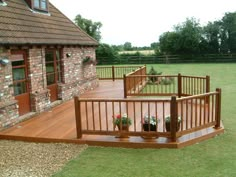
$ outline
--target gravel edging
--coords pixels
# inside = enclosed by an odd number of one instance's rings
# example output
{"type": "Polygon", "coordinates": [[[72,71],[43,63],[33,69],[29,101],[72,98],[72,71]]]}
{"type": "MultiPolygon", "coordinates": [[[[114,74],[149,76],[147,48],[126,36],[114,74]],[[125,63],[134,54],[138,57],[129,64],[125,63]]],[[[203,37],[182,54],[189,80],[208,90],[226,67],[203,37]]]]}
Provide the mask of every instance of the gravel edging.
{"type": "Polygon", "coordinates": [[[0,177],[48,177],[52,175],[56,172],[60,170],[68,161],[77,156],[84,150],[87,148],[87,145],[68,144],[60,143],[30,143],[26,142],[14,141],[0,140],[0,177]]]}

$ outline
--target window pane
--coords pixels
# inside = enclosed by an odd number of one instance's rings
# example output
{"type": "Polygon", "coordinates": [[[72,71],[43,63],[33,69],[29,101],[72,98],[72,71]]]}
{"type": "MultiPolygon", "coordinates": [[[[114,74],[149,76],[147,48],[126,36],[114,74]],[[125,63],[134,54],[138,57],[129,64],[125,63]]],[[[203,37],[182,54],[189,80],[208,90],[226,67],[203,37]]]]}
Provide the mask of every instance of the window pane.
{"type": "Polygon", "coordinates": [[[12,66],[19,66],[24,65],[24,60],[20,61],[14,61],[12,62],[12,66]]]}
{"type": "Polygon", "coordinates": [[[53,72],[54,74],[54,63],[47,63],[46,66],[46,72],[49,73],[53,72]]]}
{"type": "Polygon", "coordinates": [[[50,85],[55,83],[55,74],[51,74],[47,75],[47,85],[50,85]]]}
{"type": "Polygon", "coordinates": [[[45,9],[47,9],[47,5],[46,0],[41,0],[41,9],[47,10],[45,9]]]}
{"type": "Polygon", "coordinates": [[[18,95],[21,94],[26,93],[26,83],[24,82],[17,82],[19,83],[14,83],[14,87],[13,85],[14,89],[14,95],[18,95]]]}
{"type": "Polygon", "coordinates": [[[34,7],[39,8],[40,8],[39,3],[40,0],[34,0],[34,7]]]}
{"type": "Polygon", "coordinates": [[[19,80],[21,80],[25,79],[25,68],[14,68],[13,71],[13,79],[14,81],[19,80]]]}
{"type": "Polygon", "coordinates": [[[53,51],[47,51],[45,56],[46,62],[50,61],[54,61],[54,58],[53,51]]]}

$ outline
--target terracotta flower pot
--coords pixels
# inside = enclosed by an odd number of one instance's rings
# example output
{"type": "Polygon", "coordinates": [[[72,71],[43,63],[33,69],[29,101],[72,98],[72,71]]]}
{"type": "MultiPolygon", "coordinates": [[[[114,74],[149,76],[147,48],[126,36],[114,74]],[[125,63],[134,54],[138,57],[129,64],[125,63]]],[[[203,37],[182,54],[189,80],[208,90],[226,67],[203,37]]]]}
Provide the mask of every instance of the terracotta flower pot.
{"type": "MultiPolygon", "coordinates": [[[[125,124],[123,125],[122,126],[122,130],[124,131],[128,131],[129,130],[129,126],[125,124]]],[[[117,125],[118,129],[121,130],[121,129],[120,125],[117,125]]]]}

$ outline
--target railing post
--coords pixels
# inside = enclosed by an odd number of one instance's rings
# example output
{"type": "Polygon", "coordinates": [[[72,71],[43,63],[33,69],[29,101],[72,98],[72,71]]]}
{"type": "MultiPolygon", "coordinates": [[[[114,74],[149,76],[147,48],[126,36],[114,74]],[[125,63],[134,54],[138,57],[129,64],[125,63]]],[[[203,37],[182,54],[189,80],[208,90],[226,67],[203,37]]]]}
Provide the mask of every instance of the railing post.
{"type": "Polygon", "coordinates": [[[123,81],[124,91],[124,98],[127,98],[127,86],[126,75],[124,73],[123,77],[123,81]]]}
{"type": "Polygon", "coordinates": [[[81,111],[79,98],[80,97],[76,96],[74,98],[75,112],[76,124],[77,138],[82,138],[82,131],[81,116],[81,111]]]}
{"type": "Polygon", "coordinates": [[[182,94],[182,77],[180,73],[178,75],[178,98],[180,98],[182,94]]]}
{"type": "Polygon", "coordinates": [[[217,128],[215,129],[220,128],[221,114],[221,90],[222,89],[218,88],[216,90],[217,93],[216,98],[216,111],[215,109],[216,117],[216,123],[215,128],[217,128]]]}
{"type": "Polygon", "coordinates": [[[112,67],[112,80],[115,81],[115,68],[113,64],[112,67]]]}
{"type": "Polygon", "coordinates": [[[170,117],[171,118],[170,121],[171,121],[170,124],[171,138],[173,142],[176,142],[176,135],[178,118],[177,111],[177,105],[176,96],[172,96],[171,98],[170,117]]]}

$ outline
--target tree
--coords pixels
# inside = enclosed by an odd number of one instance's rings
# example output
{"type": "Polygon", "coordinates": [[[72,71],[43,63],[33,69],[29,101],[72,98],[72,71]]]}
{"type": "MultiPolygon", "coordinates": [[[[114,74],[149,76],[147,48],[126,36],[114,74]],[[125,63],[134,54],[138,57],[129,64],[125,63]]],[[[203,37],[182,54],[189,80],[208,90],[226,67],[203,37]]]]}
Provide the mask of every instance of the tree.
{"type": "Polygon", "coordinates": [[[192,18],[191,19],[187,18],[187,20],[181,25],[176,26],[176,31],[179,35],[178,43],[179,49],[176,49],[178,53],[189,54],[194,54],[199,53],[199,44],[201,40],[201,30],[202,30],[199,23],[196,19],[192,18]]]}
{"type": "Polygon", "coordinates": [[[107,44],[103,43],[104,44],[99,44],[98,48],[96,50],[96,55],[98,62],[100,59],[104,59],[108,61],[113,61],[118,57],[118,53],[115,49],[114,51],[114,48],[107,44]]]}
{"type": "Polygon", "coordinates": [[[179,48],[179,39],[180,37],[178,33],[176,32],[165,32],[167,33],[163,33],[160,37],[159,40],[159,44],[160,52],[163,54],[176,54],[178,52],[179,48]]]}
{"type": "Polygon", "coordinates": [[[220,30],[221,28],[219,20],[214,22],[209,22],[204,28],[203,26],[202,38],[200,44],[200,51],[203,53],[218,53],[220,49],[220,30]]]}
{"type": "Polygon", "coordinates": [[[133,50],[132,49],[132,44],[129,42],[125,42],[124,46],[124,50],[129,51],[133,50]]]}
{"type": "Polygon", "coordinates": [[[75,24],[81,28],[83,30],[89,35],[98,41],[100,41],[101,37],[101,35],[100,28],[102,27],[102,23],[100,22],[94,22],[91,20],[86,19],[81,16],[82,15],[77,15],[74,21],[75,21],[75,24]]]}
{"type": "Polygon", "coordinates": [[[201,40],[201,28],[198,22],[193,18],[189,19],[187,17],[187,20],[183,23],[179,25],[175,26],[174,31],[170,32],[163,33],[160,37],[159,39],[160,45],[160,50],[162,53],[171,54],[194,54],[199,53],[199,44],[201,40]]]}
{"type": "Polygon", "coordinates": [[[236,52],[236,12],[232,13],[226,13],[222,19],[221,21],[222,29],[220,34],[221,40],[221,51],[225,53],[229,53],[236,52]]]}

